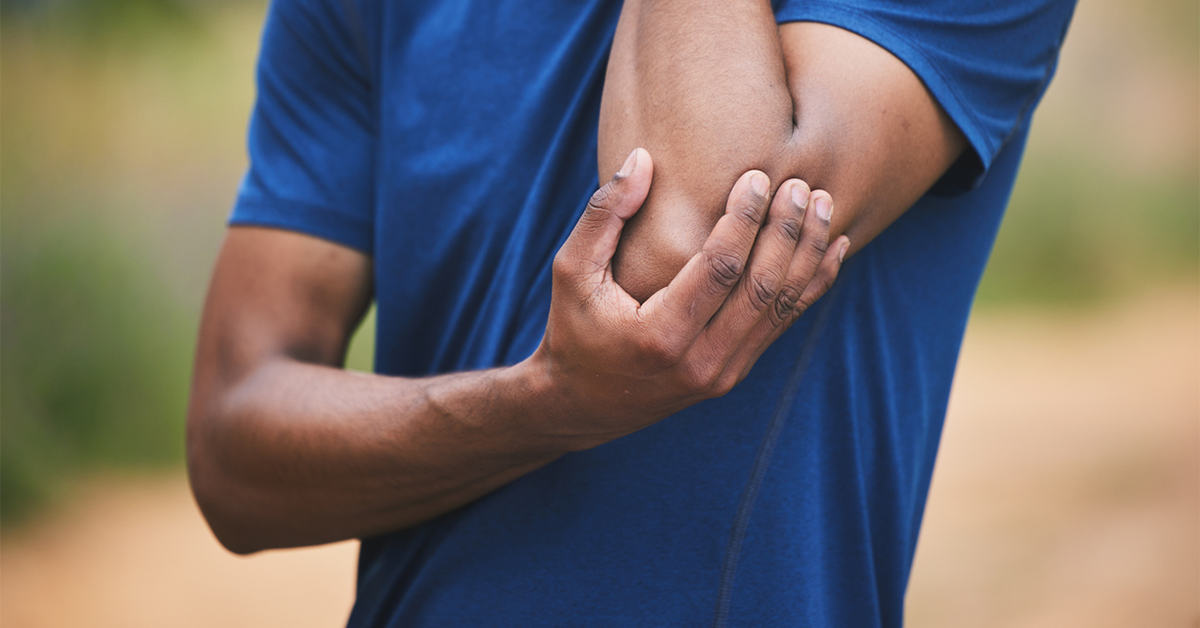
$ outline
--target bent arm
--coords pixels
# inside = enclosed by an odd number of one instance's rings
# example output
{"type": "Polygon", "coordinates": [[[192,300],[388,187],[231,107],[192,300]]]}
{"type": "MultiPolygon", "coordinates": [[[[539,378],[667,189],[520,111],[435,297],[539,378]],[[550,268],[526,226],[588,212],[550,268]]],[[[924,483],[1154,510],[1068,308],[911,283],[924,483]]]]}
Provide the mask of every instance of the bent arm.
{"type": "Polygon", "coordinates": [[[542,343],[530,358],[510,367],[421,378],[360,374],[340,370],[348,339],[366,309],[371,291],[371,260],[359,252],[319,239],[285,231],[244,227],[230,228],[214,272],[202,320],[188,418],[188,467],[196,500],[220,542],[235,552],[313,544],[380,534],[422,522],[458,507],[567,453],[599,445],[647,426],[700,400],[724,394],[743,378],[763,349],[829,286],[841,264],[836,254],[814,255],[828,246],[828,223],[809,214],[802,229],[795,228],[805,211],[788,193],[769,199],[766,176],[749,171],[732,188],[723,216],[693,260],[653,299],[641,305],[614,282],[610,262],[625,223],[644,203],[654,169],[649,154],[640,149],[629,156],[621,173],[596,193],[554,260],[551,309],[542,343]],[[779,279],[770,300],[763,300],[766,276],[779,279]]]}
{"type": "Polygon", "coordinates": [[[348,339],[368,307],[370,291],[370,259],[360,253],[319,239],[283,231],[238,227],[229,230],[214,272],[202,322],[188,420],[188,463],[195,497],[219,540],[232,551],[243,553],[266,548],[308,545],[379,534],[423,521],[465,503],[556,458],[565,451],[561,443],[539,435],[525,418],[537,414],[538,396],[518,367],[419,379],[380,376],[340,370],[348,339]]]}
{"type": "Polygon", "coordinates": [[[790,23],[777,27],[767,0],[708,0],[684,3],[673,0],[626,0],[609,62],[600,120],[599,166],[601,178],[614,171],[622,154],[637,144],[646,147],[656,157],[656,177],[645,207],[630,224],[615,259],[616,280],[633,295],[642,300],[664,285],[698,248],[720,215],[725,194],[739,174],[753,167],[765,171],[776,184],[793,177],[830,192],[836,201],[831,238],[843,233],[850,237],[852,251],[861,248],[921,197],[950,166],[966,146],[964,137],[908,67],[878,45],[844,30],[818,23],[790,23]]]}

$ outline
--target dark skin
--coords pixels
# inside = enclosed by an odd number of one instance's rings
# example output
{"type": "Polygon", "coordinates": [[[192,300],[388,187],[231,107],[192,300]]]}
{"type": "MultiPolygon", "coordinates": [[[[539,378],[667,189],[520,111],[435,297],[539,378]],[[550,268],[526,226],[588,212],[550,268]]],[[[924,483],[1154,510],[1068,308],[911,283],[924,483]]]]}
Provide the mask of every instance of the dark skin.
{"type": "Polygon", "coordinates": [[[884,49],[852,33],[823,23],[776,24],[768,3],[762,0],[626,0],[611,54],[602,105],[599,162],[601,177],[612,172],[633,145],[643,145],[656,156],[655,182],[645,207],[629,226],[615,260],[616,280],[637,298],[644,298],[666,283],[700,245],[719,216],[723,193],[743,171],[757,167],[781,184],[794,177],[829,191],[837,201],[831,234],[850,236],[850,254],[863,247],[914,204],[963,152],[966,140],[910,69],[884,49]]]}
{"type": "Polygon", "coordinates": [[[908,68],[870,42],[832,27],[809,24],[775,26],[765,1],[712,2],[677,14],[671,4],[629,1],[623,10],[604,95],[599,154],[602,175],[616,171],[628,154],[634,163],[599,191],[555,260],[552,305],[544,341],[532,357],[513,367],[416,379],[352,373],[340,370],[348,340],[369,304],[372,260],[360,253],[316,238],[269,229],[231,228],[218,259],[203,317],[188,422],[188,462],[195,497],[220,542],[239,553],[370,536],[414,525],[459,507],[565,454],[611,441],[704,399],[726,393],[747,374],[760,354],[831,284],[848,246],[865,244],[918,198],[962,151],[963,140],[908,68]],[[839,202],[830,222],[831,196],[795,178],[830,189],[839,202]],[[623,224],[637,212],[639,216],[622,235],[623,224]]]}
{"type": "Polygon", "coordinates": [[[188,423],[188,467],[197,502],[221,543],[234,552],[315,544],[375,535],[413,525],[463,505],[571,451],[592,447],[645,427],[700,400],[725,394],[747,373],[755,356],[831,284],[841,262],[833,250],[826,253],[829,224],[785,195],[768,198],[769,180],[760,172],[745,173],[732,188],[725,213],[699,251],[668,286],[640,305],[613,281],[610,261],[625,221],[641,207],[650,186],[653,165],[648,152],[631,154],[626,170],[598,192],[555,259],[551,312],[542,344],[530,358],[512,367],[423,378],[408,378],[352,373],[340,369],[348,340],[369,302],[370,258],[351,250],[307,236],[267,229],[231,228],[220,254],[203,315],[188,423]],[[785,274],[801,298],[783,303],[759,304],[760,294],[746,288],[748,276],[785,274]]]}

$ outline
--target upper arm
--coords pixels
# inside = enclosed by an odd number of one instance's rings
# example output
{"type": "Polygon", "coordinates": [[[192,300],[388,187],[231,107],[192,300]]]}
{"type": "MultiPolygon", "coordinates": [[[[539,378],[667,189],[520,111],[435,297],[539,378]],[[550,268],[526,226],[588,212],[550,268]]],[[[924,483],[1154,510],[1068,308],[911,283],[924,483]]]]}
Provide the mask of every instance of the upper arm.
{"type": "MultiPolygon", "coordinates": [[[[691,108],[680,115],[722,116],[711,124],[681,124],[648,116],[602,119],[602,131],[649,149],[656,162],[655,184],[644,207],[629,225],[615,260],[614,272],[620,284],[641,300],[667,283],[699,247],[724,210],[725,195],[740,174],[755,167],[767,173],[776,187],[791,177],[805,180],[812,188],[830,191],[836,207],[831,238],[846,232],[855,251],[881,231],[928,190],[963,150],[966,141],[912,70],[881,47],[846,30],[817,23],[789,23],[777,28],[771,21],[777,64],[763,64],[749,87],[777,93],[770,97],[753,97],[738,107],[691,108]],[[659,178],[659,163],[669,168],[668,177],[659,178]]],[[[615,85],[626,92],[614,99],[665,98],[654,93],[663,86],[641,82],[615,85]]],[[[611,167],[612,155],[601,152],[601,174],[611,167]]],[[[738,90],[744,87],[724,80],[724,90],[738,90]]]]}
{"type": "Polygon", "coordinates": [[[855,250],[861,248],[921,197],[945,173],[967,146],[965,137],[913,71],[880,45],[839,27],[813,22],[792,22],[781,25],[779,31],[789,90],[794,101],[796,125],[779,167],[779,176],[802,178],[814,188],[827,189],[835,199],[834,233],[847,233],[855,250]]]}
{"type": "MultiPolygon", "coordinates": [[[[210,284],[201,321],[187,415],[187,456],[190,480],[202,511],[219,534],[228,534],[229,503],[244,503],[245,495],[230,495],[230,485],[223,481],[229,470],[215,461],[233,459],[244,465],[257,465],[257,457],[244,455],[245,431],[257,411],[251,400],[259,375],[270,373],[271,366],[297,361],[333,366],[341,366],[349,339],[368,306],[371,293],[370,259],[358,251],[310,236],[279,230],[234,226],[225,237],[210,284]]],[[[278,433],[259,436],[268,439],[279,439],[278,433]]]]}
{"type": "Polygon", "coordinates": [[[200,393],[211,383],[239,378],[266,358],[283,355],[324,364],[340,364],[345,342],[370,296],[370,254],[374,238],[374,157],[377,134],[369,52],[353,3],[336,0],[274,0],[269,6],[256,73],[257,93],[248,134],[250,165],[238,194],[227,234],[211,281],[201,333],[195,385],[200,393]]]}
{"type": "Polygon", "coordinates": [[[1052,78],[1075,0],[1023,0],[965,3],[954,0],[775,0],[773,10],[765,0],[626,0],[613,46],[601,112],[600,171],[604,181],[633,146],[644,146],[656,159],[655,183],[645,207],[631,223],[615,260],[614,273],[635,296],[645,296],[671,278],[719,217],[726,193],[740,174],[755,167],[768,173],[776,186],[790,176],[830,191],[835,201],[835,230],[848,232],[856,249],[864,245],[935,184],[941,193],[965,192],[975,186],[1030,113],[1052,78]]]}
{"type": "Polygon", "coordinates": [[[342,365],[348,341],[369,306],[372,292],[371,259],[361,252],[321,239],[292,232],[264,228],[234,227],[227,232],[210,284],[201,322],[189,415],[193,425],[220,405],[220,399],[256,370],[274,360],[285,359],[335,366],[342,365]]]}

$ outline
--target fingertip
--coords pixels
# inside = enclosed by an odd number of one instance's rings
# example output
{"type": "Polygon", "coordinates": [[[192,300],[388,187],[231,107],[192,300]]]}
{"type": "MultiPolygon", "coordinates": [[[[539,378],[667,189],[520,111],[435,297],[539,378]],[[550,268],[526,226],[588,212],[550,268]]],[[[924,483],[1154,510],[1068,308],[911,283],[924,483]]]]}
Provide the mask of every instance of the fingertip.
{"type": "Polygon", "coordinates": [[[848,237],[843,235],[837,239],[838,261],[840,265],[843,261],[850,245],[850,241],[848,237]]]}
{"type": "Polygon", "coordinates": [[[634,153],[636,157],[636,167],[640,167],[645,164],[649,163],[650,156],[648,151],[641,147],[634,148],[634,153]]]}
{"type": "Polygon", "coordinates": [[[637,213],[648,196],[652,178],[652,160],[648,151],[640,147],[634,149],[627,157],[620,170],[593,195],[591,205],[601,206],[623,220],[627,220],[637,213]]]}
{"type": "Polygon", "coordinates": [[[770,188],[770,179],[765,173],[756,170],[750,172],[750,177],[749,182],[752,189],[759,197],[766,198],[770,188]]]}
{"type": "Polygon", "coordinates": [[[615,184],[645,171],[648,167],[652,167],[652,161],[649,153],[645,148],[637,147],[629,153],[619,170],[612,175],[610,182],[615,184]]]}
{"type": "Polygon", "coordinates": [[[652,178],[653,172],[653,160],[649,152],[645,149],[640,147],[634,150],[636,157],[636,164],[633,174],[639,179],[644,178],[648,181],[652,178]]]}
{"type": "Polygon", "coordinates": [[[808,203],[811,197],[811,191],[807,183],[802,180],[797,179],[793,179],[788,182],[790,185],[790,197],[794,206],[802,210],[807,208],[808,203]]]}
{"type": "Polygon", "coordinates": [[[831,195],[827,192],[823,190],[816,190],[811,193],[810,197],[810,201],[814,206],[816,215],[823,221],[827,223],[831,222],[833,209],[833,200],[831,195]]]}
{"type": "Polygon", "coordinates": [[[624,179],[636,170],[638,161],[640,148],[635,148],[627,157],[620,169],[614,174],[613,179],[618,180],[624,179]]]}

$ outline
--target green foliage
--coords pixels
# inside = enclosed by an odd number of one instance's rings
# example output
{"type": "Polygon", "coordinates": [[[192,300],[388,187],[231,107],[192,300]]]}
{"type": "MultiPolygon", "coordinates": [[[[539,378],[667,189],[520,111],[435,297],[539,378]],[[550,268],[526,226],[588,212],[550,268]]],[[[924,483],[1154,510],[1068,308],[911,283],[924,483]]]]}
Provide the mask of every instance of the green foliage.
{"type": "Polygon", "coordinates": [[[48,1],[26,0],[10,0],[2,4],[4,18],[8,21],[16,20],[28,27],[35,27],[47,32],[59,33],[91,45],[139,40],[166,29],[173,30],[190,27],[196,23],[195,3],[184,0],[64,0],[48,1]]]}
{"type": "Polygon", "coordinates": [[[1087,304],[1134,294],[1145,287],[1195,276],[1200,257],[1200,182],[1195,175],[1165,173],[1156,179],[1117,176],[1079,154],[1053,156],[1032,152],[1023,166],[977,298],[982,306],[1017,303],[1053,305],[1087,304]]]}
{"type": "Polygon", "coordinates": [[[8,374],[13,368],[20,368],[15,362],[0,353],[0,422],[0,521],[7,522],[23,519],[36,508],[56,496],[65,472],[66,457],[46,421],[39,420],[26,404],[27,399],[19,390],[19,384],[10,381],[8,374]]]}
{"type": "Polygon", "coordinates": [[[129,248],[95,222],[84,220],[69,226],[37,231],[23,229],[18,235],[6,221],[0,253],[0,399],[0,511],[5,521],[17,520],[54,493],[59,481],[79,471],[104,466],[159,465],[181,461],[187,378],[191,352],[191,328],[152,269],[129,248]]]}
{"type": "Polygon", "coordinates": [[[133,27],[151,27],[162,23],[186,20],[189,15],[188,3],[177,0],[71,0],[59,3],[61,14],[82,26],[86,24],[86,28],[114,30],[133,27]]]}
{"type": "Polygon", "coordinates": [[[376,325],[376,307],[372,306],[352,337],[348,347],[345,365],[347,369],[370,373],[374,370],[374,348],[376,325]]]}
{"type": "Polygon", "coordinates": [[[260,4],[197,4],[183,0],[64,1],[3,7],[0,175],[0,522],[10,526],[65,491],[78,478],[101,469],[178,466],[183,458],[183,428],[197,307],[243,159],[241,137],[249,104],[254,43],[263,12],[260,4]]]}

